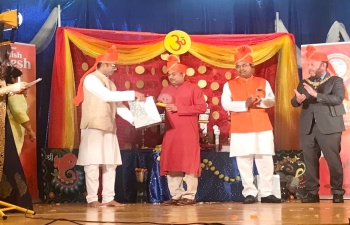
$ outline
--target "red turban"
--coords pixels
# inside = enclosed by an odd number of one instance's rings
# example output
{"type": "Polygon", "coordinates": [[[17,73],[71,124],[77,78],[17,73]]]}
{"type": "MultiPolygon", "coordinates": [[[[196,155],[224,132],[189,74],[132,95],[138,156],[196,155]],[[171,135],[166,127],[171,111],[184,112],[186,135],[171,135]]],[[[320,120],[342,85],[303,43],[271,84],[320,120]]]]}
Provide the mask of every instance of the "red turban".
{"type": "Polygon", "coordinates": [[[241,45],[243,46],[238,47],[237,52],[234,56],[235,63],[239,62],[240,61],[245,61],[249,63],[249,64],[253,64],[253,59],[251,55],[249,55],[253,52],[252,50],[249,46],[245,45],[241,45]]]}
{"type": "Polygon", "coordinates": [[[187,67],[186,65],[180,64],[180,60],[177,56],[173,55],[170,55],[167,60],[167,71],[172,71],[180,73],[186,73],[187,67]]]}
{"type": "Polygon", "coordinates": [[[101,62],[108,63],[117,63],[118,57],[118,55],[115,44],[114,46],[113,44],[109,49],[107,53],[100,55],[96,57],[95,64],[81,77],[76,97],[73,99],[73,103],[77,106],[84,100],[83,91],[83,84],[85,77],[97,69],[97,64],[101,62]]]}

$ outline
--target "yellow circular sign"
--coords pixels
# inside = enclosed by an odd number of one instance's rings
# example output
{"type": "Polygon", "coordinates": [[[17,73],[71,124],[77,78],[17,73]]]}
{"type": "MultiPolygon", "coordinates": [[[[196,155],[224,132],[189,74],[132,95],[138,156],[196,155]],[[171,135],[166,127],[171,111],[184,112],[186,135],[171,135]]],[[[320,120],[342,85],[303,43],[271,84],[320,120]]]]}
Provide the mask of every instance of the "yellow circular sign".
{"type": "Polygon", "coordinates": [[[82,69],[85,71],[87,71],[89,68],[88,64],[85,62],[83,62],[82,65],[82,69]]]}
{"type": "Polygon", "coordinates": [[[191,46],[191,40],[189,35],[183,31],[179,30],[174,30],[167,34],[164,40],[164,45],[167,51],[173,54],[179,55],[182,54],[186,53],[190,48],[191,46]]]}
{"type": "Polygon", "coordinates": [[[214,90],[218,90],[220,86],[217,82],[213,82],[211,85],[211,89],[214,90]]]}
{"type": "Polygon", "coordinates": [[[165,66],[162,67],[162,72],[165,74],[167,74],[167,67],[165,66]]]}
{"type": "Polygon", "coordinates": [[[165,78],[162,82],[162,86],[164,87],[168,86],[168,82],[165,78]]]}
{"type": "Polygon", "coordinates": [[[140,89],[144,87],[144,82],[141,80],[140,80],[136,82],[136,87],[140,89]]]}
{"type": "Polygon", "coordinates": [[[219,99],[217,97],[213,97],[212,99],[212,103],[215,105],[218,105],[219,103],[219,99]]]}
{"type": "Polygon", "coordinates": [[[129,74],[129,66],[125,66],[126,75],[127,74],[129,74]]]}
{"type": "Polygon", "coordinates": [[[205,66],[201,66],[198,68],[198,72],[201,74],[204,74],[207,70],[205,66]]]}
{"type": "Polygon", "coordinates": [[[142,66],[138,66],[135,68],[135,72],[138,74],[143,74],[145,72],[145,68],[142,66]]]}
{"type": "Polygon", "coordinates": [[[198,86],[201,88],[205,88],[207,84],[206,80],[199,80],[198,82],[198,86]]]}
{"type": "Polygon", "coordinates": [[[129,81],[125,81],[125,87],[126,89],[130,89],[130,82],[129,81]]]}
{"type": "Polygon", "coordinates": [[[225,74],[225,78],[228,80],[229,80],[233,77],[232,76],[231,72],[226,72],[225,74]]]}
{"type": "Polygon", "coordinates": [[[151,74],[154,75],[155,75],[155,68],[152,67],[151,70],[151,74]]]}
{"type": "Polygon", "coordinates": [[[220,116],[219,112],[215,111],[212,113],[212,116],[215,120],[219,119],[220,116]]]}
{"type": "Polygon", "coordinates": [[[195,72],[193,68],[187,68],[186,73],[186,75],[191,76],[192,76],[196,73],[195,72]]]}

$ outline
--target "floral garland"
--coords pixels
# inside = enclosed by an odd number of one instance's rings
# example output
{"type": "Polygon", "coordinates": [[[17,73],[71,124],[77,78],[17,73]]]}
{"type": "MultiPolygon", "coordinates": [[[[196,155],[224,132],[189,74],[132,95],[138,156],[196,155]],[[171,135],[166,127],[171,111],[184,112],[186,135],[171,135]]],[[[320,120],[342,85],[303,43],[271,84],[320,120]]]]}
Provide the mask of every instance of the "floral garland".
{"type": "Polygon", "coordinates": [[[226,182],[230,182],[232,183],[241,179],[240,176],[237,175],[235,178],[231,178],[227,176],[226,176],[219,171],[215,169],[217,168],[213,165],[212,161],[210,161],[207,159],[203,159],[202,163],[201,164],[201,168],[208,170],[210,170],[217,176],[221,179],[222,179],[226,182]]]}

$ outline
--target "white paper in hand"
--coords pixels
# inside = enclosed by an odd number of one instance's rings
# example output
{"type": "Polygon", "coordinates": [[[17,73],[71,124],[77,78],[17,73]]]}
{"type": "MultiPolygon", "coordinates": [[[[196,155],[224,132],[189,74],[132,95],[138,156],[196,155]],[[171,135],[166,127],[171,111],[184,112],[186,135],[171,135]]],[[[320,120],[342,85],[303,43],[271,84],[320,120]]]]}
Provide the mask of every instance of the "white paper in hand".
{"type": "Polygon", "coordinates": [[[26,88],[28,88],[34,85],[42,80],[42,78],[38,78],[38,79],[29,83],[27,83],[26,88]]]}
{"type": "Polygon", "coordinates": [[[161,123],[161,118],[158,111],[153,99],[151,96],[146,98],[145,102],[135,101],[129,101],[129,107],[134,119],[134,124],[136,129],[149,127],[157,125],[161,123]]]}

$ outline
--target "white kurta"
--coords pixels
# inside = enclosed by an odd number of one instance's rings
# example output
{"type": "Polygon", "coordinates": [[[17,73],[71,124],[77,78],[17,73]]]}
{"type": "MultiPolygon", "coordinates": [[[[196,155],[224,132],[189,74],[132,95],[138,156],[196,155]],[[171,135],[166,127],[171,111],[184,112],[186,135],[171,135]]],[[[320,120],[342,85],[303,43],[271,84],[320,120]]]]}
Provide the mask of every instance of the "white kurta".
{"type": "MultiPolygon", "coordinates": [[[[264,155],[274,155],[274,142],[273,131],[271,130],[269,131],[258,132],[242,133],[231,133],[230,148],[230,157],[239,156],[253,155],[257,154],[264,155]]],[[[244,112],[248,111],[244,101],[232,101],[230,89],[228,83],[225,83],[223,89],[221,100],[222,106],[226,111],[239,112],[244,112]]],[[[269,108],[275,106],[275,97],[271,88],[270,84],[266,80],[265,97],[257,107],[264,108],[269,108]]]]}
{"type": "MultiPolygon", "coordinates": [[[[83,165],[81,166],[102,164],[113,165],[120,165],[122,164],[119,146],[117,137],[115,133],[108,132],[95,129],[82,129],[81,132],[81,140],[79,148],[79,153],[77,165],[83,165]]],[[[127,121],[132,124],[134,120],[130,111],[126,106],[122,104],[122,101],[131,101],[135,99],[135,95],[134,91],[111,91],[104,86],[98,78],[93,75],[88,75],[84,80],[84,85],[87,90],[98,97],[103,101],[108,102],[118,102],[117,114],[127,121]]]]}

